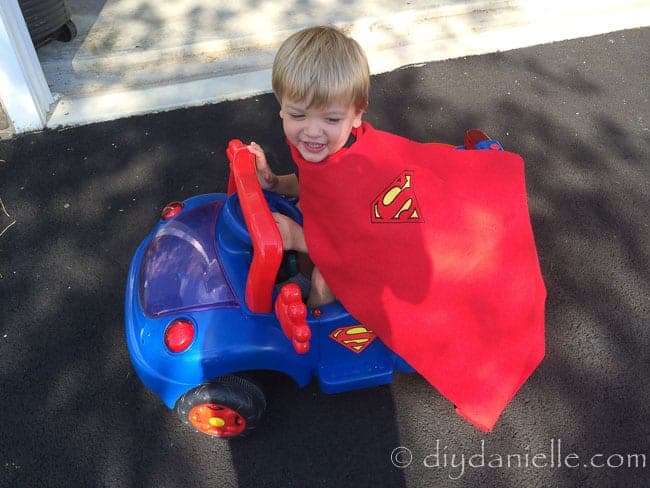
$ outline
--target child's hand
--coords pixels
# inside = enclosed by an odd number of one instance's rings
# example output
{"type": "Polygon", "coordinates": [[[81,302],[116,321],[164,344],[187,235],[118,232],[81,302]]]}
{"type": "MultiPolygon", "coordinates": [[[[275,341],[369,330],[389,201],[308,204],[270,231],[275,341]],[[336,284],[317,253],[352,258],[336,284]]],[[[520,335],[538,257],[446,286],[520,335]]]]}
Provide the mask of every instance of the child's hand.
{"type": "Polygon", "coordinates": [[[274,174],[267,162],[265,154],[262,148],[258,144],[251,140],[251,143],[247,146],[250,152],[255,155],[256,172],[262,189],[273,191],[278,185],[279,180],[278,176],[274,174]]]}

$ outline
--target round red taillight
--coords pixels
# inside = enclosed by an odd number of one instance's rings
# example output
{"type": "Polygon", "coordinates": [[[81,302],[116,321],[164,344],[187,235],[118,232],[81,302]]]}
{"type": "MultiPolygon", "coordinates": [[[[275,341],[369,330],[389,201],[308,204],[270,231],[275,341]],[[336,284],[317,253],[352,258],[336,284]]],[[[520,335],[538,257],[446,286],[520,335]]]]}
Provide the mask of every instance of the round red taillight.
{"type": "Polygon", "coordinates": [[[163,209],[161,213],[161,218],[164,220],[168,220],[174,217],[181,212],[184,207],[183,203],[178,201],[174,201],[166,205],[163,209]]]}
{"type": "Polygon", "coordinates": [[[184,351],[188,348],[194,339],[195,329],[193,324],[189,320],[183,319],[175,320],[169,324],[165,332],[164,339],[165,344],[170,351],[175,353],[184,351]]]}

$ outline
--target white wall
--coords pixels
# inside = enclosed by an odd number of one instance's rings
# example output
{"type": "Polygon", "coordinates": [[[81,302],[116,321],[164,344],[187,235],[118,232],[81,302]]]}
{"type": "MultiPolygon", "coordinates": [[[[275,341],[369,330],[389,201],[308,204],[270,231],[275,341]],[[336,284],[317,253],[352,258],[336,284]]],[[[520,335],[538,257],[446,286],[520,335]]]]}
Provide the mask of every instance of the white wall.
{"type": "Polygon", "coordinates": [[[45,127],[47,114],[53,99],[34,48],[17,0],[0,0],[0,98],[9,122],[15,133],[19,133],[41,129],[45,127]]]}

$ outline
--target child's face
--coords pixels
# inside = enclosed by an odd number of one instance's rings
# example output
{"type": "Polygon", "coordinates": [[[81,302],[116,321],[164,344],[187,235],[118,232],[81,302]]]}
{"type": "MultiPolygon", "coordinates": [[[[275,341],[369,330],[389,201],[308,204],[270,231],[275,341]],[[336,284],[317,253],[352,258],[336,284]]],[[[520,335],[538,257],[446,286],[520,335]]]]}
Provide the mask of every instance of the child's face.
{"type": "Polygon", "coordinates": [[[334,103],[322,108],[307,108],[307,102],[302,101],[282,100],[280,114],[283,124],[283,129],[288,140],[297,148],[304,159],[310,162],[317,163],[322,162],[326,157],[342,148],[347,141],[352,128],[361,126],[362,111],[356,109],[353,104],[343,103],[334,103]]]}

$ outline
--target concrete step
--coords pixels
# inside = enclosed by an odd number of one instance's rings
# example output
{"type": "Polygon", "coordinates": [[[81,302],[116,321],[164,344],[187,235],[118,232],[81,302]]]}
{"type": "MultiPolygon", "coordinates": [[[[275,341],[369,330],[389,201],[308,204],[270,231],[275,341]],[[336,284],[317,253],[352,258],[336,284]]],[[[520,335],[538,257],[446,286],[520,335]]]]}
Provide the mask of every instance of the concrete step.
{"type": "Polygon", "coordinates": [[[256,11],[247,10],[247,3],[206,2],[198,0],[150,3],[137,0],[68,0],[79,36],[68,44],[52,43],[41,48],[38,54],[50,89],[59,95],[48,120],[49,127],[80,124],[188,106],[193,106],[250,96],[270,91],[270,67],[279,44],[292,32],[306,26],[325,23],[336,24],[358,40],[367,52],[372,72],[376,74],[412,64],[505,50],[650,24],[650,2],[646,0],[621,0],[617,2],[602,0],[549,1],[525,0],[393,0],[328,3],[328,8],[298,3],[262,2],[256,11]]]}

